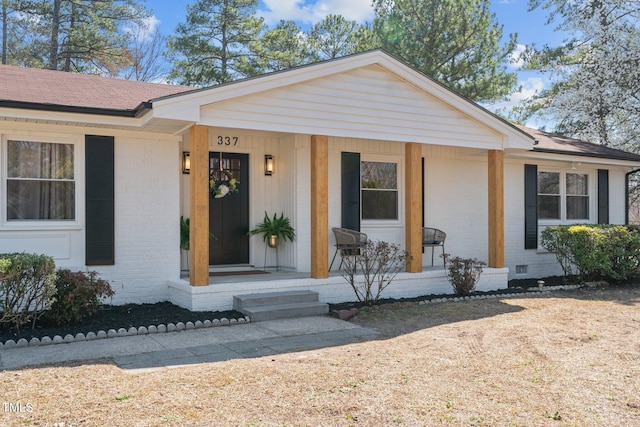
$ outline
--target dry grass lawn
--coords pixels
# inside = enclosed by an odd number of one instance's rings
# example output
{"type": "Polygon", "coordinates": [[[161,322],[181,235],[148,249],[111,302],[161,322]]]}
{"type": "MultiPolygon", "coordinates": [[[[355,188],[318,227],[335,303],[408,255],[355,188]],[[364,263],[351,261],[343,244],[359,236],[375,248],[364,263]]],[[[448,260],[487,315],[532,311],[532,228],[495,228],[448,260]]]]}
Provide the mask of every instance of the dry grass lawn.
{"type": "Polygon", "coordinates": [[[380,340],[320,350],[149,371],[123,371],[107,360],[63,366],[47,366],[0,373],[0,395],[3,401],[29,404],[32,412],[0,412],[0,425],[5,426],[371,426],[435,426],[640,426],[640,288],[597,289],[555,293],[548,297],[503,299],[422,305],[395,305],[361,312],[354,322],[383,332],[380,340]]]}

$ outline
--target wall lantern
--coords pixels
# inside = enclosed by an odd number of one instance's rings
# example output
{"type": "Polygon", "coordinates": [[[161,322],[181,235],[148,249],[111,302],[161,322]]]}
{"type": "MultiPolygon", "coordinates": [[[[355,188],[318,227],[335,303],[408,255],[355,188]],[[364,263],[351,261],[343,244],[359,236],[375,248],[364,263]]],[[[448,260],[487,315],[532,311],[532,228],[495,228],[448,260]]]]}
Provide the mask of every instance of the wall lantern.
{"type": "Polygon", "coordinates": [[[190,152],[183,152],[182,155],[182,170],[183,174],[189,174],[190,172],[190,152]]]}
{"type": "Polygon", "coordinates": [[[265,156],[265,176],[269,176],[273,175],[274,171],[274,156],[268,154],[266,155],[265,156]]]}

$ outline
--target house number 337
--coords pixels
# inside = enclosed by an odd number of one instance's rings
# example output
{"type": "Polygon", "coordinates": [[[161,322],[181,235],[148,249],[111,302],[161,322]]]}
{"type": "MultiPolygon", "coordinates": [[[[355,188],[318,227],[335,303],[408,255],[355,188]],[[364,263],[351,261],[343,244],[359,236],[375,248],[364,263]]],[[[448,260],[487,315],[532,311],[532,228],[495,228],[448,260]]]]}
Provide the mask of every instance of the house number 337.
{"type": "Polygon", "coordinates": [[[217,140],[218,145],[235,146],[238,144],[239,137],[235,136],[222,136],[218,135],[217,140]]]}

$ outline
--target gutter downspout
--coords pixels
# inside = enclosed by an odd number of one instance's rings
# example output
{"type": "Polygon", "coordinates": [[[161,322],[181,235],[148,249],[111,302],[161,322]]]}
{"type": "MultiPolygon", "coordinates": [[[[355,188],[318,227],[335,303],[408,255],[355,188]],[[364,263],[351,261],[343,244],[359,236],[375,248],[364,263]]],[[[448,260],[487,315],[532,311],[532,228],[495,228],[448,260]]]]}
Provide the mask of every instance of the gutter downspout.
{"type": "Polygon", "coordinates": [[[629,186],[630,176],[639,172],[640,172],[640,169],[636,169],[626,173],[625,178],[625,225],[629,225],[629,215],[630,203],[629,199],[630,193],[629,186]]]}

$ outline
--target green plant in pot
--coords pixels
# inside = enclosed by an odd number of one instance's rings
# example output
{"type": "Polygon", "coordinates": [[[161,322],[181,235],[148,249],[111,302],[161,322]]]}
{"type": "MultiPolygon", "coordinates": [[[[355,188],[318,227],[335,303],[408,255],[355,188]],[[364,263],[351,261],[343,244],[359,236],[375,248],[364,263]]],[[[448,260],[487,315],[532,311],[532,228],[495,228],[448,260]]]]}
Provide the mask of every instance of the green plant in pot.
{"type": "MultiPolygon", "coordinates": [[[[256,235],[261,235],[268,247],[276,248],[276,264],[278,264],[277,259],[278,254],[277,249],[280,240],[293,242],[295,239],[295,231],[290,222],[289,218],[285,217],[283,213],[278,217],[275,212],[272,219],[266,212],[262,223],[257,224],[256,228],[248,232],[249,236],[256,235]]],[[[265,249],[265,266],[266,264],[266,247],[265,249]]]]}
{"type": "Polygon", "coordinates": [[[189,222],[190,222],[189,218],[184,218],[182,215],[180,218],[180,249],[189,251],[190,247],[190,226],[189,222]]]}
{"type": "MultiPolygon", "coordinates": [[[[180,249],[187,251],[191,250],[190,249],[190,219],[183,216],[180,216],[180,249]]],[[[209,233],[209,239],[216,239],[216,237],[211,233],[209,233]]],[[[187,270],[188,268],[188,256],[187,258],[187,270]]]]}

